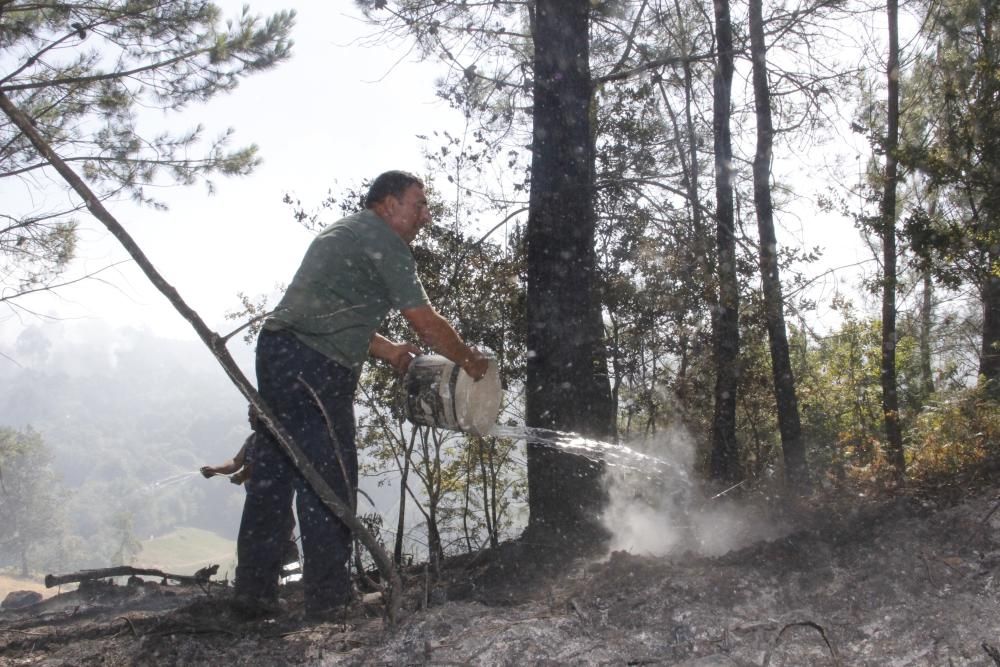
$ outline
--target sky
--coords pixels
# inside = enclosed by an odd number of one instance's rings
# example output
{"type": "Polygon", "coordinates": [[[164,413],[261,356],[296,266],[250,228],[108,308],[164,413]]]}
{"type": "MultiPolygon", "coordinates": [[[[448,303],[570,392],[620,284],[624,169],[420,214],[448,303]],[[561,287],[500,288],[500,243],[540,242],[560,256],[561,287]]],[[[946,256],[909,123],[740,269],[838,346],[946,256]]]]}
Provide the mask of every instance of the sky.
{"type": "MultiPolygon", "coordinates": [[[[274,69],[245,78],[233,92],[168,117],[174,131],[203,123],[210,138],[232,126],[236,131],[233,145],[257,144],[264,163],[246,178],[214,177],[216,192],[210,196],[202,185],[164,188],[153,194],[170,206],[166,213],[140,208],[128,202],[111,202],[108,207],[179,294],[216,330],[224,333],[234,326],[223,315],[239,307],[237,293],[269,293],[291,278],[312,235],[292,219],[291,208],[281,201],[287,192],[312,209],[328,194],[389,169],[423,170],[422,143],[416,135],[444,128],[452,112],[434,97],[434,79],[441,71],[434,63],[418,64],[404,46],[365,46],[373,32],[351,2],[252,0],[249,7],[258,15],[291,8],[297,11],[292,58],[274,69]]],[[[62,288],[56,293],[18,301],[21,306],[42,315],[67,320],[103,320],[115,326],[144,327],[169,338],[195,338],[194,332],[130,261],[100,273],[101,278],[62,288]]],[[[126,253],[99,223],[84,214],[78,257],[66,279],[102,269],[128,258],[126,253]]],[[[0,312],[0,340],[6,340],[32,321],[32,314],[4,310],[0,312]]],[[[236,17],[243,3],[225,0],[218,3],[227,17],[236,17]]],[[[149,117],[151,123],[164,123],[158,112],[149,117]]],[[[0,198],[25,195],[9,189],[0,198]]]]}
{"type": "MultiPolygon", "coordinates": [[[[364,24],[352,1],[258,0],[250,2],[252,12],[265,15],[281,9],[296,9],[293,57],[273,70],[245,78],[234,92],[164,119],[152,113],[148,120],[179,130],[203,122],[210,137],[234,127],[236,146],[256,142],[264,162],[250,177],[213,179],[217,192],[210,196],[202,185],[165,188],[154,194],[170,208],[163,213],[122,201],[107,205],[178,293],[215,330],[225,334],[235,326],[224,315],[240,307],[236,293],[271,294],[290,280],[313,234],[296,223],[282,198],[287,192],[311,209],[331,190],[335,192],[391,168],[423,172],[422,141],[417,137],[459,123],[459,115],[434,97],[434,81],[444,66],[437,62],[418,63],[408,44],[374,44],[372,27],[364,24]]],[[[96,279],[18,301],[19,307],[48,318],[144,328],[168,338],[195,339],[193,330],[129,260],[125,252],[99,223],[82,213],[83,228],[77,257],[66,279],[105,269],[96,279]]],[[[849,265],[866,254],[855,247],[856,234],[848,221],[818,218],[808,204],[796,215],[782,216],[785,238],[801,246],[824,245],[831,265],[849,265]]],[[[21,310],[0,310],[0,354],[36,316],[21,310]]],[[[828,303],[835,288],[854,280],[852,271],[824,280],[817,295],[821,305],[828,303]]],[[[227,17],[237,17],[243,1],[218,1],[227,17]]],[[[0,198],[27,196],[26,192],[4,192],[0,185],[0,198]]]]}

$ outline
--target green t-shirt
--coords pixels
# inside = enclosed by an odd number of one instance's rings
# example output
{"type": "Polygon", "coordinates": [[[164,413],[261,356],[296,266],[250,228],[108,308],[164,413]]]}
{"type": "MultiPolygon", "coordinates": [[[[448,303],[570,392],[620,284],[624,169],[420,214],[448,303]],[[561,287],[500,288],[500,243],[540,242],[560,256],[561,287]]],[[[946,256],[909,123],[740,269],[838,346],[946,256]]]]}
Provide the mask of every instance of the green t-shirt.
{"type": "Polygon", "coordinates": [[[311,243],[300,266],[277,308],[263,325],[267,330],[289,330],[307,345],[349,368],[358,371],[367,358],[371,338],[381,325],[390,309],[402,310],[428,304],[429,300],[417,276],[415,261],[408,245],[390,226],[372,211],[365,210],[344,218],[325,228],[311,243]]]}

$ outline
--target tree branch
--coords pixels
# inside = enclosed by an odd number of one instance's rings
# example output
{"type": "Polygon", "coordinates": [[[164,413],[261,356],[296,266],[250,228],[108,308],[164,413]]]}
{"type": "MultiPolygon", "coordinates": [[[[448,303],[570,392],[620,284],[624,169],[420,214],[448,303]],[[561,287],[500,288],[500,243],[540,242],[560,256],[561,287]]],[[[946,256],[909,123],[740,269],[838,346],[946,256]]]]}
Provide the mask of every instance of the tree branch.
{"type": "Polygon", "coordinates": [[[713,54],[709,53],[691,56],[669,56],[652,60],[645,63],[634,68],[617,72],[594,78],[593,83],[597,85],[613,81],[623,80],[645,72],[667,66],[712,60],[713,54]]]}
{"type": "Polygon", "coordinates": [[[0,87],[0,92],[6,93],[18,91],[45,88],[68,85],[83,85],[96,82],[126,78],[137,74],[170,66],[178,62],[201,54],[210,52],[212,48],[203,48],[178,55],[173,58],[148,64],[131,70],[117,71],[106,74],[94,75],[93,76],[46,80],[0,87]]]}

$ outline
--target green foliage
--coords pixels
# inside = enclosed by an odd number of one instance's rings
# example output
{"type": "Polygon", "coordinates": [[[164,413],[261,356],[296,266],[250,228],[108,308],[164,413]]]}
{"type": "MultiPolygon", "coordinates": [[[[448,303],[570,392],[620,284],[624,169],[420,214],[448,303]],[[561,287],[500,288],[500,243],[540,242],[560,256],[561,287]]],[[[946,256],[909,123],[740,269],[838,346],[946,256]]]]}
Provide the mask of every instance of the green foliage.
{"type": "Polygon", "coordinates": [[[39,434],[30,428],[20,431],[0,427],[0,555],[0,565],[18,564],[22,576],[62,560],[58,552],[64,543],[65,525],[62,509],[64,492],[51,466],[51,454],[39,434]]]}
{"type": "MultiPolygon", "coordinates": [[[[208,141],[202,126],[180,133],[153,130],[141,112],[151,109],[173,112],[234,89],[242,78],[274,66],[289,56],[294,12],[281,11],[263,20],[246,9],[236,20],[223,24],[218,7],[209,2],[130,0],[60,1],[43,6],[22,0],[9,0],[0,4],[0,93],[31,118],[35,128],[63,159],[78,169],[101,198],[127,196],[140,203],[163,207],[150,194],[150,188],[170,183],[191,184],[215,175],[246,175],[259,163],[255,146],[231,148],[232,129],[208,141]]],[[[50,205],[40,212],[35,199],[22,213],[10,208],[0,218],[0,282],[4,299],[51,281],[74,255],[77,205],[68,209],[50,205]]],[[[6,117],[0,119],[0,181],[11,188],[20,180],[29,192],[37,193],[55,185],[46,185],[47,162],[6,117]]]]}
{"type": "Polygon", "coordinates": [[[900,163],[926,177],[927,197],[905,218],[904,234],[916,254],[938,281],[953,289],[970,286],[977,291],[984,306],[982,372],[1000,389],[1000,359],[995,350],[1000,340],[1000,252],[1000,116],[995,112],[1000,94],[1000,7],[994,2],[971,2],[964,0],[948,0],[926,4],[925,36],[930,46],[919,53],[904,89],[910,92],[900,163]]]}
{"type": "Polygon", "coordinates": [[[908,467],[909,475],[917,481],[931,482],[943,478],[951,478],[971,470],[994,470],[1000,462],[1000,405],[976,390],[964,390],[942,394],[915,419],[908,436],[910,442],[908,467]]]}

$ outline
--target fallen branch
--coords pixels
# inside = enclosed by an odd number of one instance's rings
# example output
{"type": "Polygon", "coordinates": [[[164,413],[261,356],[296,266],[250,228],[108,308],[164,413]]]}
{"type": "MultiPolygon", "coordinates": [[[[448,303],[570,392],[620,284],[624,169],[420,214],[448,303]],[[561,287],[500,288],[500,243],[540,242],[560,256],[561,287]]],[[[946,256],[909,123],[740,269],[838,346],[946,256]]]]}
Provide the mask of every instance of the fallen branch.
{"type": "Polygon", "coordinates": [[[780,642],[783,634],[789,629],[795,627],[805,627],[812,628],[818,631],[829,650],[835,665],[842,665],[836,650],[828,638],[824,628],[815,622],[809,621],[801,621],[787,624],[780,630],[771,645],[768,649],[763,662],[763,667],[768,667],[770,663],[771,655],[780,642]]]}
{"type": "Polygon", "coordinates": [[[984,517],[980,522],[981,525],[985,526],[993,514],[997,512],[1000,507],[1000,501],[998,501],[988,513],[984,517]]]}
{"type": "Polygon", "coordinates": [[[982,642],[981,646],[986,653],[994,662],[994,664],[1000,667],[1000,650],[986,642],[982,642]]]}
{"type": "Polygon", "coordinates": [[[381,545],[346,504],[325,481],[247,378],[226,347],[226,340],[210,329],[201,317],[182,298],[175,288],[166,281],[135,241],[113,215],[105,208],[98,197],[55,151],[36,129],[31,119],[12,103],[8,97],[0,91],[0,108],[46,160],[82,199],[88,209],[122,245],[153,285],[167,298],[178,313],[188,321],[239,390],[256,410],[261,422],[275,437],[283,451],[332,513],[350,528],[370,552],[389,588],[387,611],[389,624],[394,625],[401,607],[401,579],[381,545]]]}
{"type": "Polygon", "coordinates": [[[127,625],[130,629],[132,633],[133,637],[138,638],[140,636],[136,628],[131,619],[125,616],[119,616],[114,620],[121,620],[125,621],[127,625]]]}
{"type": "Polygon", "coordinates": [[[46,575],[44,583],[48,589],[63,584],[123,576],[152,576],[176,581],[183,584],[193,584],[198,585],[206,583],[218,568],[217,564],[214,570],[209,570],[205,575],[178,575],[167,573],[157,569],[139,568],[128,566],[121,566],[106,568],[82,570],[75,573],[63,575],[46,575]]]}

